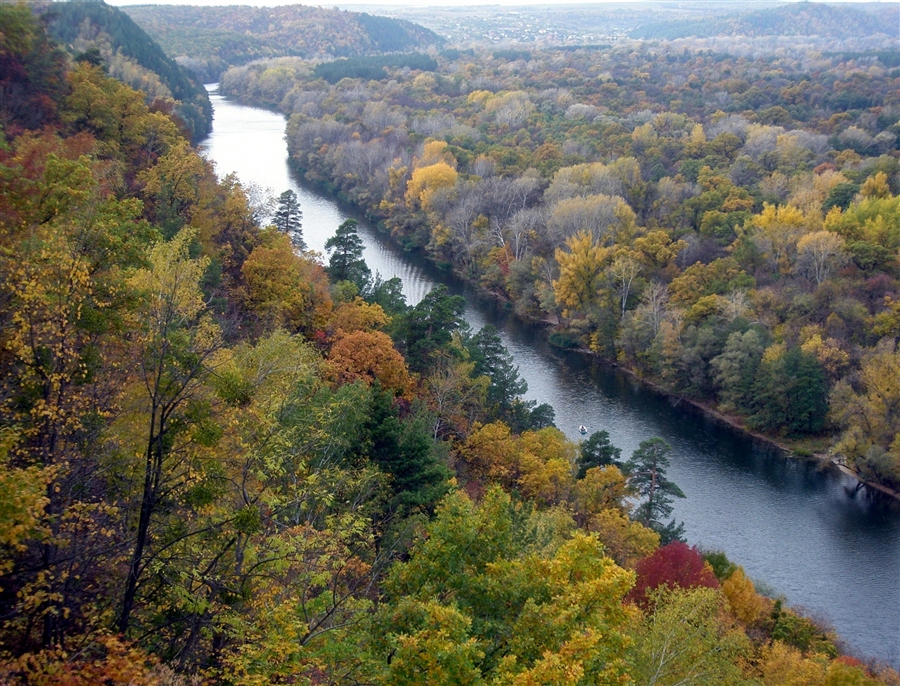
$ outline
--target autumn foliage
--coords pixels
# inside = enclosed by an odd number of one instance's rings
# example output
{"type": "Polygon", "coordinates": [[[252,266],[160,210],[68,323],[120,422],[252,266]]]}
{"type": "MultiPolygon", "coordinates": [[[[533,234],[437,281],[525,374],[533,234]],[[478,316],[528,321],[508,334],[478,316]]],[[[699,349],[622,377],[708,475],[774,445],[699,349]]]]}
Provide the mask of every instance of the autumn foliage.
{"type": "Polygon", "coordinates": [[[686,589],[702,587],[715,589],[719,588],[719,582],[697,548],[689,546],[681,541],[675,541],[655,551],[646,558],[637,563],[635,568],[637,575],[635,584],[627,598],[645,609],[652,606],[652,592],[662,587],[686,589]]]}
{"type": "MultiPolygon", "coordinates": [[[[26,7],[0,4],[2,89],[17,85],[32,113],[3,100],[0,115],[0,446],[0,683],[49,685],[326,684],[623,684],[661,674],[673,684],[702,667],[712,683],[868,683],[872,675],[838,655],[832,636],[810,620],[759,597],[740,569],[719,586],[697,550],[677,541],[657,551],[661,534],[641,523],[630,499],[647,498],[643,511],[664,511],[677,486],[664,480],[664,441],[645,441],[626,464],[605,437],[583,453],[552,425],[552,413],[523,399],[526,387],[494,329],[470,332],[462,319],[464,300],[439,287],[408,307],[399,281],[370,278],[353,222],[337,228],[328,269],[275,227],[263,228],[252,190],[230,175],[220,181],[165,114],[85,60],[69,69],[26,7]],[[669,660],[672,636],[681,649],[669,660]]],[[[882,401],[895,395],[896,345],[883,341],[860,355],[858,376],[838,379],[852,362],[843,356],[854,306],[772,341],[766,328],[779,296],[767,285],[750,296],[752,264],[762,279],[797,279],[807,289],[827,288],[852,255],[887,260],[874,246],[899,241],[882,217],[893,208],[888,179],[875,176],[863,195],[808,232],[809,209],[754,208],[754,195],[708,168],[740,149],[737,134],[708,138],[685,118],[665,115],[607,134],[645,153],[669,133],[705,165],[652,191],[636,157],[589,163],[556,132],[529,158],[537,123],[571,98],[560,90],[546,107],[523,84],[500,92],[481,90],[458,97],[489,144],[477,156],[456,141],[430,140],[406,155],[404,126],[388,102],[360,105],[365,131],[397,134],[389,154],[362,135],[342,176],[382,200],[398,237],[428,242],[436,253],[516,301],[572,321],[598,351],[617,330],[624,355],[640,364],[698,368],[702,348],[713,375],[695,374],[690,382],[722,392],[737,408],[760,396],[771,406],[748,408],[761,418],[797,398],[772,394],[799,370],[807,375],[796,391],[817,408],[828,376],[844,451],[890,479],[896,441],[893,412],[882,401]],[[729,256],[689,236],[692,220],[670,201],[693,199],[708,242],[730,235],[736,215],[748,213],[729,256]],[[514,179],[494,174],[528,161],[537,166],[514,179]],[[706,257],[689,266],[679,258],[689,248],[706,257]],[[860,417],[876,428],[866,436],[853,427],[860,417]],[[519,141],[501,153],[493,138],[519,141]],[[722,353],[708,338],[722,332],[722,353]],[[751,307],[760,324],[744,326],[751,307]]],[[[420,99],[437,98],[438,79],[423,73],[398,76],[420,99]]],[[[568,104],[554,123],[580,121],[599,146],[607,142],[568,104]]],[[[869,302],[874,308],[893,282],[875,278],[869,302]]],[[[878,330],[895,330],[895,311],[879,311],[878,330]]],[[[294,120],[291,140],[323,131],[294,120]]],[[[321,126],[342,132],[345,118],[321,126]]],[[[659,162],[665,173],[680,152],[659,162]]]]}
{"type": "Polygon", "coordinates": [[[353,331],[339,336],[332,346],[329,355],[329,365],[333,376],[339,383],[350,383],[361,381],[369,385],[376,381],[399,396],[410,396],[414,384],[406,367],[404,359],[394,347],[390,337],[379,331],[353,331]]]}
{"type": "Polygon", "coordinates": [[[464,56],[451,51],[423,70],[391,70],[383,77],[322,84],[303,60],[234,70],[223,79],[230,94],[248,98],[271,87],[289,120],[287,136],[291,162],[310,181],[326,185],[376,219],[407,247],[416,246],[479,288],[503,300],[522,318],[554,323],[553,343],[591,350],[678,395],[713,404],[757,430],[791,440],[826,439],[861,477],[900,485],[897,449],[883,430],[873,442],[855,435],[862,409],[864,366],[881,339],[898,333],[898,133],[894,97],[898,77],[877,53],[832,52],[813,68],[801,48],[788,59],[763,43],[750,50],[738,38],[715,44],[700,39],[653,46],[638,42],[613,46],[536,46],[512,52],[475,48],[464,56]],[[358,113],[347,102],[348,93],[365,93],[366,106],[358,113]],[[283,80],[262,78],[283,69],[283,80]]]}

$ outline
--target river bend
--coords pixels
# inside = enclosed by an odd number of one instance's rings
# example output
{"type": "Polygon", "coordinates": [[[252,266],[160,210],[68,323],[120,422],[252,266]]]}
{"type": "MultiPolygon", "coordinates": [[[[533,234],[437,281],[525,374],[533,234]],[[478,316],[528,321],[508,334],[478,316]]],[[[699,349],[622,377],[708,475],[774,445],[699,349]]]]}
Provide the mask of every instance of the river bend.
{"type": "Polygon", "coordinates": [[[527,397],[554,406],[557,426],[576,441],[580,423],[593,431],[605,428],[626,457],[644,440],[659,435],[672,445],[670,476],[688,496],[675,503],[675,517],[684,521],[689,542],[706,549],[720,549],[744,568],[757,584],[833,624],[851,651],[900,666],[900,514],[896,505],[875,500],[854,491],[854,481],[838,473],[821,471],[808,462],[785,458],[780,452],[727,428],[688,407],[661,396],[617,370],[550,348],[539,334],[478,298],[447,274],[389,242],[352,209],[304,185],[289,172],[284,134],[285,119],[279,114],[230,102],[213,91],[214,121],[212,134],[202,145],[205,156],[214,162],[220,177],[235,171],[243,184],[255,184],[277,195],[289,188],[297,192],[303,214],[303,234],[308,247],[319,252],[340,223],[349,218],[358,219],[368,266],[384,278],[401,277],[408,303],[415,304],[439,281],[467,298],[465,317],[474,330],[489,322],[495,324],[529,386],[527,397]]]}

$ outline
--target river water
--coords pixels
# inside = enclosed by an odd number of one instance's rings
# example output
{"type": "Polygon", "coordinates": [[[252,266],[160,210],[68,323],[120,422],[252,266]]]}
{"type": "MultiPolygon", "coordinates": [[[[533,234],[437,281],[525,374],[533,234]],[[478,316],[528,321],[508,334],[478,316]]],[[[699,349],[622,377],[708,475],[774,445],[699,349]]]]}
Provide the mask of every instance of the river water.
{"type": "Polygon", "coordinates": [[[279,114],[230,102],[212,91],[214,119],[212,135],[202,144],[205,156],[214,162],[220,177],[235,171],[243,183],[253,183],[277,195],[289,188],[297,193],[303,213],[303,234],[308,247],[319,252],[341,222],[350,217],[359,220],[367,264],[384,278],[401,277],[408,303],[415,304],[439,281],[467,298],[465,318],[475,330],[490,322],[497,327],[529,387],[527,397],[554,406],[557,426],[575,441],[582,423],[592,432],[604,428],[626,458],[642,441],[659,435],[673,446],[669,475],[688,497],[675,503],[675,518],[684,522],[689,543],[705,549],[722,550],[760,586],[834,626],[850,651],[900,666],[900,512],[895,504],[854,492],[852,479],[781,454],[639,384],[626,375],[578,355],[552,350],[538,333],[479,299],[456,281],[421,258],[401,250],[348,207],[300,183],[289,171],[284,136],[285,119],[279,114]]]}

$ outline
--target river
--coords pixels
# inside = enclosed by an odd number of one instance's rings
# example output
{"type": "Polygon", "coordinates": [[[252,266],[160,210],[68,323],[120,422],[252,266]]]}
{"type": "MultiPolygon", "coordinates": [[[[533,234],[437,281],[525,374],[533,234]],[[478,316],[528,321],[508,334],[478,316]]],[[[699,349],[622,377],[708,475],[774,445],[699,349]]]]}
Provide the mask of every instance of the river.
{"type": "Polygon", "coordinates": [[[527,397],[554,406],[557,426],[574,440],[579,440],[578,425],[585,424],[591,432],[605,428],[625,457],[642,441],[659,435],[673,446],[669,475],[688,497],[675,503],[675,518],[684,522],[689,543],[705,549],[722,550],[760,586],[834,625],[849,651],[900,666],[900,512],[895,504],[854,492],[854,482],[847,477],[792,458],[717,423],[682,403],[674,403],[617,370],[550,348],[538,333],[478,298],[447,274],[389,242],[352,209],[299,182],[288,169],[282,115],[230,102],[213,91],[214,131],[202,145],[205,156],[214,162],[220,177],[235,171],[243,183],[253,183],[277,195],[289,188],[297,193],[303,213],[303,236],[310,249],[321,251],[340,223],[349,217],[359,220],[367,264],[384,278],[401,277],[408,303],[415,304],[439,281],[467,298],[465,318],[475,330],[489,322],[497,327],[529,387],[527,397]]]}

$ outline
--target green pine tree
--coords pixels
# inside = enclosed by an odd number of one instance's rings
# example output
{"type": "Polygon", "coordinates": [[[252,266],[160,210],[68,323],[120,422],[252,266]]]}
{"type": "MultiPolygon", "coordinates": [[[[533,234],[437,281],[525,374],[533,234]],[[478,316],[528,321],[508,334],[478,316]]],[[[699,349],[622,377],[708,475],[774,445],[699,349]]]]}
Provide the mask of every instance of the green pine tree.
{"type": "Polygon", "coordinates": [[[283,192],[278,199],[278,206],[273,218],[274,225],[283,233],[289,236],[294,247],[301,251],[306,251],[307,247],[302,234],[302,213],[296,193],[289,189],[283,192]]]}
{"type": "Polygon", "coordinates": [[[342,281],[346,281],[355,285],[360,293],[367,293],[371,280],[371,272],[363,258],[364,245],[358,234],[358,221],[349,218],[339,226],[334,236],[328,239],[325,244],[326,251],[330,254],[329,265],[326,270],[331,281],[336,284],[342,281]]]}
{"type": "Polygon", "coordinates": [[[676,524],[674,519],[664,525],[663,521],[671,516],[673,509],[673,498],[685,498],[684,493],[677,485],[666,477],[666,468],[670,466],[668,456],[672,447],[661,438],[656,437],[642,442],[623,466],[629,485],[639,497],[643,499],[634,512],[634,519],[660,533],[662,545],[675,540],[680,540],[683,534],[683,524],[676,524]]]}
{"type": "Polygon", "coordinates": [[[591,434],[588,438],[579,445],[579,455],[577,459],[577,478],[582,480],[590,468],[621,464],[621,449],[613,445],[610,441],[608,431],[602,430],[591,434]]]}

